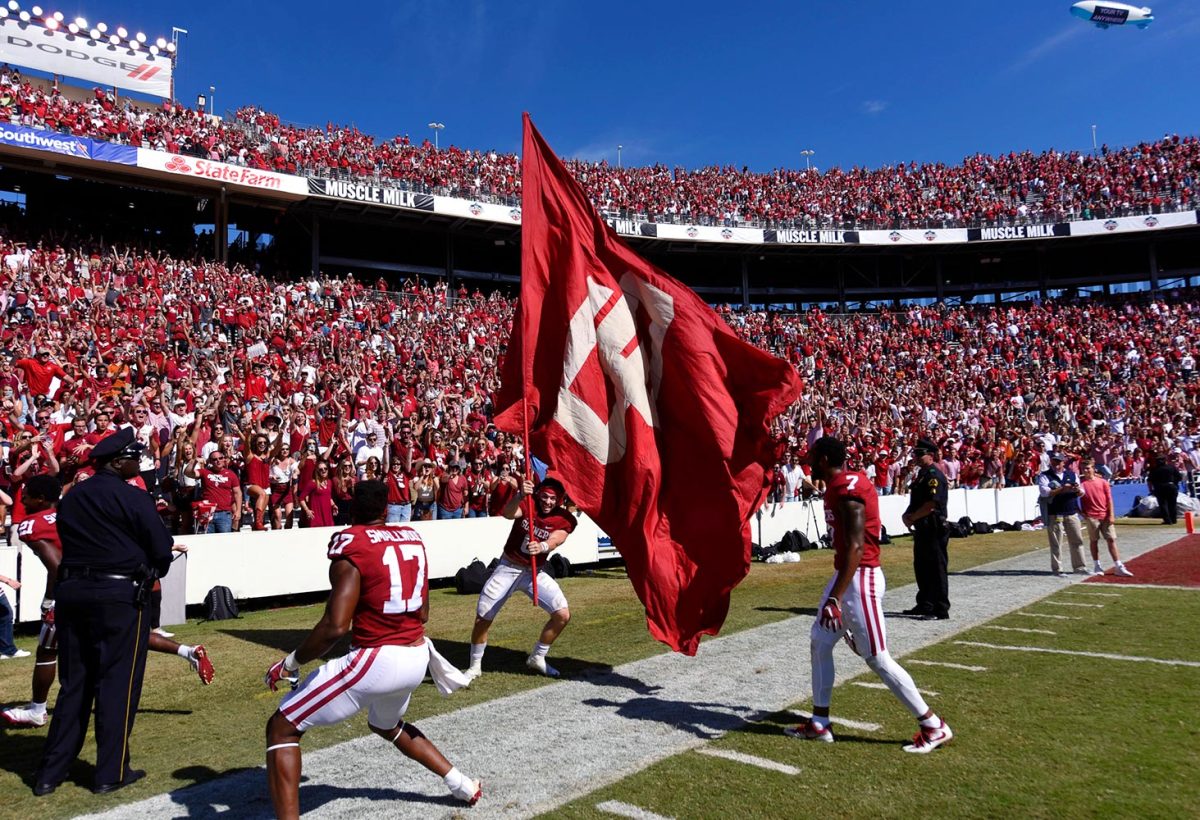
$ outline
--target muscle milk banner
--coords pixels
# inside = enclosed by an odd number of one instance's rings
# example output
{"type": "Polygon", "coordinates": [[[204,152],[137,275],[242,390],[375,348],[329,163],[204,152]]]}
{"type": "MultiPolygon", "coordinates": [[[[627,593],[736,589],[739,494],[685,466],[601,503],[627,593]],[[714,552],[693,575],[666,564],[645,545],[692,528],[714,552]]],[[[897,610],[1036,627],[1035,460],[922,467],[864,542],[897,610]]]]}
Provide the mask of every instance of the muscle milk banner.
{"type": "Polygon", "coordinates": [[[170,96],[173,63],[167,55],[154,56],[143,50],[131,51],[126,45],[118,46],[71,34],[64,29],[53,31],[42,26],[13,19],[0,19],[0,61],[51,73],[84,79],[105,86],[112,86],[148,95],[166,98],[170,96]]]}
{"type": "Polygon", "coordinates": [[[365,182],[315,178],[309,177],[308,182],[308,193],[319,196],[388,206],[426,211],[434,211],[434,196],[427,194],[423,194],[392,187],[384,187],[365,182]]]}
{"type": "Polygon", "coordinates": [[[813,229],[779,228],[777,229],[764,229],[763,234],[763,242],[767,244],[810,244],[829,245],[860,244],[859,232],[836,229],[813,229]]]}
{"type": "Polygon", "coordinates": [[[1053,224],[998,226],[967,229],[967,238],[969,242],[983,241],[994,241],[1024,239],[1036,239],[1071,236],[1071,226],[1066,223],[1053,224]]]}

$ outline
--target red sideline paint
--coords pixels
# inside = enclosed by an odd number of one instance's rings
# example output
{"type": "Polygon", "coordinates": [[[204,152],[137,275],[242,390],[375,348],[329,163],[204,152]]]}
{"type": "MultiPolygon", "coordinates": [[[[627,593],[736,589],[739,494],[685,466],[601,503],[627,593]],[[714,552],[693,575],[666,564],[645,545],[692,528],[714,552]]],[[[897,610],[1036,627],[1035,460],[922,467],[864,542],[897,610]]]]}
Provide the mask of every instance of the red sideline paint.
{"type": "Polygon", "coordinates": [[[1191,586],[1200,587],[1200,535],[1188,535],[1126,562],[1126,566],[1134,573],[1134,577],[1128,578],[1108,574],[1087,579],[1090,583],[1119,584],[1156,584],[1172,586],[1191,586]]]}

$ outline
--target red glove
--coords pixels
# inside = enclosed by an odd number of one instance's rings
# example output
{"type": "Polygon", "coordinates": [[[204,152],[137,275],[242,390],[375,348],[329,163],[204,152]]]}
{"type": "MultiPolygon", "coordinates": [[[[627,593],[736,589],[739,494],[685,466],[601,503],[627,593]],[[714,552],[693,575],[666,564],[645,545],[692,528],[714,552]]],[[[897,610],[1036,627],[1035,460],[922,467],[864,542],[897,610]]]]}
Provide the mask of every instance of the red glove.
{"type": "Polygon", "coordinates": [[[824,602],[819,615],[819,623],[821,627],[833,631],[840,630],[842,625],[842,617],[838,599],[831,597],[824,602]]]}
{"type": "Polygon", "coordinates": [[[264,678],[264,683],[268,686],[271,691],[277,691],[277,685],[282,681],[288,683],[293,690],[297,688],[299,681],[298,669],[288,669],[287,664],[288,656],[277,662],[269,668],[264,678]]]}

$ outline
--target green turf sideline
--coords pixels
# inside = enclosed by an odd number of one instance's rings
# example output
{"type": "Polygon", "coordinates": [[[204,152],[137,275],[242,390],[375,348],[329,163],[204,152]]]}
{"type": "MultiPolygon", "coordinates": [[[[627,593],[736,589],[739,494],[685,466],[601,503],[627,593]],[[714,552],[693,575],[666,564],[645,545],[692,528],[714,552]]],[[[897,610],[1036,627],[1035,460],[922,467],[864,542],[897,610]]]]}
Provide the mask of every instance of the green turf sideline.
{"type": "MultiPolygon", "coordinates": [[[[490,798],[471,811],[471,817],[526,816],[539,811],[552,811],[564,801],[650,767],[663,758],[694,747],[804,698],[808,691],[807,633],[811,618],[806,614],[705,642],[695,660],[663,653],[608,671],[551,684],[420,721],[420,725],[469,775],[483,778],[490,798]]],[[[311,779],[310,799],[322,800],[314,817],[354,817],[383,808],[392,817],[440,816],[441,784],[369,737],[306,755],[306,773],[311,779]]],[[[1050,577],[1045,547],[1014,559],[965,570],[951,580],[955,607],[951,621],[925,622],[894,619],[888,641],[898,655],[932,643],[1064,588],[1074,580],[1050,577]]],[[[252,811],[262,811],[265,791],[260,770],[238,774],[131,805],[108,816],[130,818],[173,813],[209,813],[217,806],[240,805],[252,811]]],[[[1152,531],[1122,543],[1130,555],[1154,546],[1170,533],[1152,531]]],[[[809,613],[824,578],[793,594],[793,605],[809,613]]],[[[892,612],[912,604],[912,587],[890,591],[884,608],[892,612]]],[[[842,675],[860,673],[862,662],[839,649],[842,675]]],[[[945,692],[944,688],[918,677],[918,683],[945,692]]],[[[827,562],[819,575],[828,576],[827,562]]]]}

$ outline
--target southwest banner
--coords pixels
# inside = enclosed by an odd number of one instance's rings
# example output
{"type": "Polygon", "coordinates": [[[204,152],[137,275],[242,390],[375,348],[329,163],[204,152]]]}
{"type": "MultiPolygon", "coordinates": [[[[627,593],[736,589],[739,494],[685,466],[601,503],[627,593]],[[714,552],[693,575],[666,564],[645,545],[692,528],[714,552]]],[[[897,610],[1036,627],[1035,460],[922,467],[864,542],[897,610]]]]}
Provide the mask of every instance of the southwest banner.
{"type": "Polygon", "coordinates": [[[522,290],[497,403],[497,427],[517,433],[528,419],[530,450],[543,458],[577,504],[609,535],[626,562],[629,577],[645,609],[651,635],[682,653],[695,654],[701,635],[718,633],[727,613],[730,593],[750,569],[750,516],[761,505],[777,450],[767,423],[800,395],[799,379],[791,365],[743,342],[695,293],[635,254],[591,207],[582,189],[525,116],[522,164],[522,290]]]}

